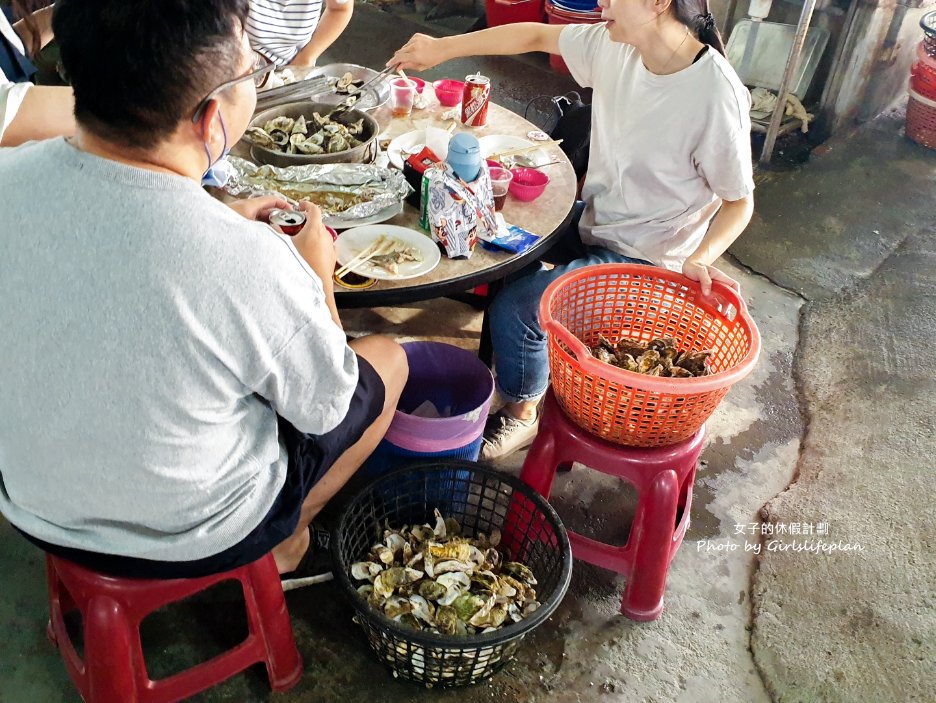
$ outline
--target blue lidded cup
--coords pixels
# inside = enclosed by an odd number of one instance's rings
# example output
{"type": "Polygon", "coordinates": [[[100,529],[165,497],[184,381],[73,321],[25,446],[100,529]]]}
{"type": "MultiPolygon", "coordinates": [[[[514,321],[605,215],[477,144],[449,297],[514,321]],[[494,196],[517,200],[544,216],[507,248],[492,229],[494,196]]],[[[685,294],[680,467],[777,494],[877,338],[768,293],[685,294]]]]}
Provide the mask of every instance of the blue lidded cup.
{"type": "Polygon", "coordinates": [[[478,176],[483,162],[478,139],[471,134],[460,133],[453,136],[449,143],[447,161],[459,178],[468,183],[474,181],[478,176]]]}

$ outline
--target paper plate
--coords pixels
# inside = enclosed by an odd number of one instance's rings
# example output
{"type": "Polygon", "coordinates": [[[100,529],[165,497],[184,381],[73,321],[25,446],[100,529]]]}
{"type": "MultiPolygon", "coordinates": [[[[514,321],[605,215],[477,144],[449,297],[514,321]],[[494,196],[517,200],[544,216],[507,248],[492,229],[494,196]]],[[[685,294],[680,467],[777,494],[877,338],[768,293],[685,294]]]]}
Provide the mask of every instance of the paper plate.
{"type": "Polygon", "coordinates": [[[422,261],[400,263],[398,273],[394,274],[375,264],[368,262],[352,267],[351,271],[367,277],[383,280],[398,280],[414,278],[425,274],[433,270],[441,260],[441,255],[437,246],[428,235],[418,230],[392,225],[370,225],[349,229],[340,234],[335,244],[338,263],[343,266],[348,263],[369,246],[381,235],[398,240],[417,249],[422,256],[422,261]]]}
{"type": "Polygon", "coordinates": [[[447,157],[448,145],[451,136],[445,129],[431,127],[411,131],[397,137],[390,142],[386,151],[392,165],[399,169],[403,168],[404,161],[411,155],[419,152],[426,144],[442,161],[447,157]]]}

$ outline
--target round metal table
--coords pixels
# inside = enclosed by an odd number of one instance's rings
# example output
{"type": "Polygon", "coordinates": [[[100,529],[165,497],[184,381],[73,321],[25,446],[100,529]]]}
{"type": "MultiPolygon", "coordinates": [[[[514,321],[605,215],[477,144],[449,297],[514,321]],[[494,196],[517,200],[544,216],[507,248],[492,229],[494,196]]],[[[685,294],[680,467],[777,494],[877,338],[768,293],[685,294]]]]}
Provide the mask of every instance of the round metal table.
{"type": "MultiPolygon", "coordinates": [[[[432,272],[418,278],[396,281],[379,281],[369,289],[357,290],[335,286],[336,303],[341,308],[380,307],[444,297],[460,299],[486,309],[486,302],[500,290],[506,277],[543,256],[558,240],[571,220],[577,187],[575,174],[570,162],[558,146],[552,145],[543,148],[554,163],[539,169],[551,177],[545,192],[533,202],[521,202],[509,195],[502,211],[506,220],[540,236],[537,243],[521,254],[488,250],[478,245],[469,259],[450,259],[443,255],[441,262],[432,272]],[[470,291],[484,284],[488,286],[487,297],[465,295],[470,291]]],[[[432,95],[430,108],[414,111],[409,118],[393,118],[388,108],[381,108],[373,114],[381,125],[382,140],[387,140],[413,130],[428,127],[447,128],[452,123],[443,119],[443,114],[451,108],[441,108],[432,95]]],[[[505,135],[525,138],[537,126],[504,108],[491,102],[486,127],[470,128],[459,125],[454,132],[466,131],[480,138],[487,135],[505,135]]],[[[403,212],[385,223],[418,229],[419,212],[407,203],[403,212]]],[[[486,314],[482,326],[480,357],[489,363],[491,354],[486,314]]],[[[425,89],[431,92],[431,84],[425,89]]]]}

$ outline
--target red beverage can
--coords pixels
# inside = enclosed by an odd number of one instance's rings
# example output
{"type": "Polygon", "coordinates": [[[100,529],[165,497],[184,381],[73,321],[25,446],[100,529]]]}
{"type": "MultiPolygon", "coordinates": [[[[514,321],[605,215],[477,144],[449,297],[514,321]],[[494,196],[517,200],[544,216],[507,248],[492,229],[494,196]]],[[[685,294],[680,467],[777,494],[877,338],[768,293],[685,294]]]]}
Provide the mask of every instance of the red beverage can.
{"type": "Polygon", "coordinates": [[[286,234],[292,236],[298,234],[306,223],[306,217],[304,213],[300,211],[291,210],[273,209],[269,215],[269,224],[278,226],[286,234]]]}
{"type": "Polygon", "coordinates": [[[480,127],[486,125],[491,89],[490,79],[479,74],[466,76],[462,104],[461,122],[465,125],[472,127],[480,127]]]}

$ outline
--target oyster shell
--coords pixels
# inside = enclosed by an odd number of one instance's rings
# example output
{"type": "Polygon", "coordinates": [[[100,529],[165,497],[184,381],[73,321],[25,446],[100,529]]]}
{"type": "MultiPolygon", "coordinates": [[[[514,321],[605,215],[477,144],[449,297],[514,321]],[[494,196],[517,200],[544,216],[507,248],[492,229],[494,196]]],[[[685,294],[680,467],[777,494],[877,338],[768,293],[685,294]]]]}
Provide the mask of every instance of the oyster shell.
{"type": "Polygon", "coordinates": [[[258,127],[251,127],[246,130],[245,135],[253,144],[265,148],[272,148],[275,144],[274,140],[268,132],[258,127]]]}
{"type": "Polygon", "coordinates": [[[335,87],[339,90],[345,90],[353,83],[354,79],[353,75],[349,72],[345,72],[338,80],[335,87]]]}
{"type": "Polygon", "coordinates": [[[351,564],[351,577],[357,580],[365,580],[372,581],[383,569],[382,565],[374,562],[362,561],[351,564]]]}
{"type": "Polygon", "coordinates": [[[271,133],[274,131],[281,131],[288,134],[292,132],[292,129],[295,123],[295,119],[284,116],[278,116],[267,122],[263,128],[266,132],[271,133]]]}
{"type": "Polygon", "coordinates": [[[292,134],[301,134],[305,135],[308,133],[308,129],[305,117],[301,115],[295,120],[293,125],[291,130],[290,130],[292,134]]]}

